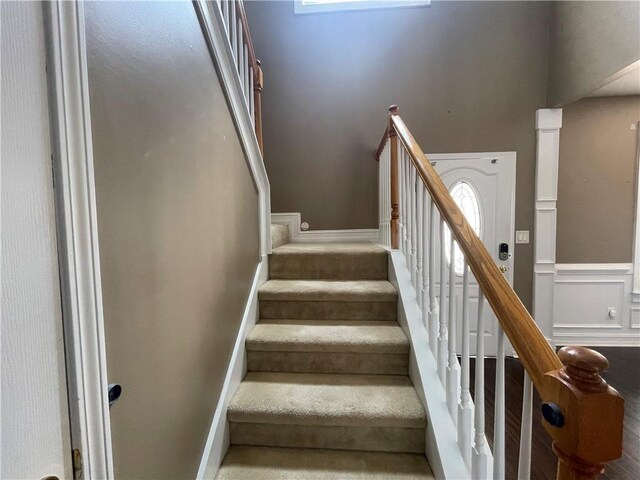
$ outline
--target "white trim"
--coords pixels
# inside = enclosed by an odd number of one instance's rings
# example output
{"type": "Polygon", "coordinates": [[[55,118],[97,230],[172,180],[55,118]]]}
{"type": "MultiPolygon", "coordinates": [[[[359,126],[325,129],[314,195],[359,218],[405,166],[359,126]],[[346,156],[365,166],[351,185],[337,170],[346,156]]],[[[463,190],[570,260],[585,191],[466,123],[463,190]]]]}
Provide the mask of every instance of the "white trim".
{"type": "Polygon", "coordinates": [[[383,9],[387,8],[427,7],[431,5],[431,0],[359,0],[347,1],[343,0],[339,1],[319,3],[311,3],[305,4],[304,0],[294,0],[294,13],[297,15],[301,14],[330,13],[383,9]]]}
{"type": "Polygon", "coordinates": [[[557,214],[556,206],[557,196],[559,150],[559,137],[562,124],[562,109],[541,109],[536,111],[536,119],[535,124],[537,141],[536,154],[535,210],[534,225],[534,268],[533,297],[533,317],[547,339],[551,342],[553,335],[553,297],[555,277],[556,234],[557,214]]]}
{"type": "Polygon", "coordinates": [[[300,229],[301,221],[301,214],[297,212],[290,213],[271,213],[271,223],[286,225],[289,231],[289,242],[379,242],[379,229],[356,229],[334,230],[315,230],[303,231],[300,229]]]}
{"type": "Polygon", "coordinates": [[[555,264],[553,303],[554,324],[553,329],[553,339],[558,344],[574,343],[591,346],[640,346],[639,319],[640,305],[633,302],[632,293],[633,265],[628,263],[610,263],[606,264],[555,264]],[[608,316],[608,311],[613,307],[617,313],[615,317],[608,316]]]}
{"type": "Polygon", "coordinates": [[[106,355],[102,305],[100,268],[88,83],[83,2],[45,2],[52,124],[54,132],[52,136],[56,192],[59,254],[68,378],[72,447],[81,450],[83,465],[82,477],[89,479],[114,478],[111,444],[106,355]]]}
{"type": "Polygon", "coordinates": [[[221,80],[246,156],[248,164],[258,191],[259,199],[260,243],[261,257],[271,252],[271,226],[270,186],[263,159],[254,130],[253,120],[250,116],[243,91],[243,85],[234,62],[234,55],[226,33],[226,29],[223,16],[219,2],[209,2],[205,0],[194,0],[193,4],[202,26],[202,30],[221,80]]]}
{"type": "Polygon", "coordinates": [[[200,480],[215,478],[216,474],[230,444],[229,433],[229,423],[227,419],[227,408],[231,400],[247,371],[245,341],[246,337],[258,320],[259,313],[258,296],[258,288],[268,280],[268,261],[264,258],[257,266],[244,311],[241,323],[220,395],[216,399],[217,403],[197,474],[196,479],[200,480]]]}
{"type": "MultiPolygon", "coordinates": [[[[398,321],[411,343],[409,375],[427,414],[426,443],[426,455],[435,477],[439,479],[456,479],[471,478],[471,473],[462,456],[457,441],[457,430],[447,407],[445,388],[438,375],[436,360],[429,346],[428,335],[423,320],[422,312],[416,300],[416,294],[411,281],[411,275],[406,265],[404,254],[397,250],[389,250],[389,280],[398,290],[398,321]]],[[[489,443],[485,440],[488,467],[487,478],[492,478],[493,456],[488,447],[489,443]]]]}
{"type": "Polygon", "coordinates": [[[632,293],[634,300],[640,302],[640,122],[636,123],[637,139],[637,151],[636,174],[636,198],[635,213],[634,236],[633,261],[633,284],[632,293]]]}

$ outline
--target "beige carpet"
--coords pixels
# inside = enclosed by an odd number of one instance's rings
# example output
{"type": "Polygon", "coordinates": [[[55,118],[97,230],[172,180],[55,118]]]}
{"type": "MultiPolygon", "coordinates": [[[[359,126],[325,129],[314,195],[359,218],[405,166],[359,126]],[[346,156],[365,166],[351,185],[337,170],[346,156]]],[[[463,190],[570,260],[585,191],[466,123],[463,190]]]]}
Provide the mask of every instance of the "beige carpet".
{"type": "Polygon", "coordinates": [[[289,240],[281,227],[273,230],[275,248],[270,258],[270,279],[258,290],[260,320],[246,338],[248,372],[228,407],[231,445],[217,478],[225,480],[318,479],[433,479],[425,456],[426,418],[423,406],[408,376],[410,343],[397,321],[397,291],[387,279],[388,256],[386,250],[371,244],[326,244],[278,243],[289,240]]]}

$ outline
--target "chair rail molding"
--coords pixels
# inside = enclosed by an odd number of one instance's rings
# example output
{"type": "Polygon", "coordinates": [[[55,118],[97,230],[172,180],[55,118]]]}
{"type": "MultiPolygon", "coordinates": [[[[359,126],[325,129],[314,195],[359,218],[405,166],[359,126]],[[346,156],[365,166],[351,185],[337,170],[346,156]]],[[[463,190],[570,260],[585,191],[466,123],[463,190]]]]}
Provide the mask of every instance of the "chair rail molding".
{"type": "Polygon", "coordinates": [[[290,242],[379,242],[379,229],[355,229],[333,230],[311,230],[305,231],[301,230],[301,214],[297,212],[289,213],[271,213],[271,223],[276,224],[286,225],[289,230],[290,242]]]}
{"type": "Polygon", "coordinates": [[[74,476],[90,479],[114,478],[108,398],[107,364],[104,328],[93,160],[83,2],[44,2],[44,7],[51,110],[53,165],[55,184],[61,289],[69,397],[72,448],[79,450],[82,456],[81,470],[75,470],[74,476]]]}
{"type": "Polygon", "coordinates": [[[535,198],[534,242],[533,316],[546,338],[552,343],[553,333],[553,299],[555,276],[556,235],[557,210],[556,208],[557,198],[559,148],[559,136],[562,123],[562,109],[541,109],[536,111],[536,121],[535,125],[537,140],[535,198]]]}

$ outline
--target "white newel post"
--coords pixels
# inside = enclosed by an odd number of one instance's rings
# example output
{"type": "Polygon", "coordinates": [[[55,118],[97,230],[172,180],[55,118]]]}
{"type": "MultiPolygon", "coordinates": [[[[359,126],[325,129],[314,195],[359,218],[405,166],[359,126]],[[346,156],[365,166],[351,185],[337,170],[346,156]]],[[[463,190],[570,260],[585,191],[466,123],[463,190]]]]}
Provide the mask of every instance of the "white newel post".
{"type": "Polygon", "coordinates": [[[536,160],[534,257],[533,312],[533,317],[549,342],[553,344],[553,292],[555,277],[556,234],[557,211],[556,207],[557,196],[559,146],[559,136],[562,123],[562,109],[541,109],[536,112],[537,149],[536,160]]]}

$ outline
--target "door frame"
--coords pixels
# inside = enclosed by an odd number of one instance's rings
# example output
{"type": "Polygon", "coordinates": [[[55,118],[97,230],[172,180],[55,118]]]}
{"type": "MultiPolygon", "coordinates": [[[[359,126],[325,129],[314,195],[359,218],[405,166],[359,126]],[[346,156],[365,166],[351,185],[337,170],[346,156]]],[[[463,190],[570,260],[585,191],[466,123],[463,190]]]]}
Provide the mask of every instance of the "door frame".
{"type": "Polygon", "coordinates": [[[108,393],[106,347],[104,329],[94,173],[83,2],[56,1],[43,2],[47,51],[47,62],[52,139],[52,165],[54,177],[59,260],[71,433],[74,464],[74,478],[114,478],[108,393]]]}

